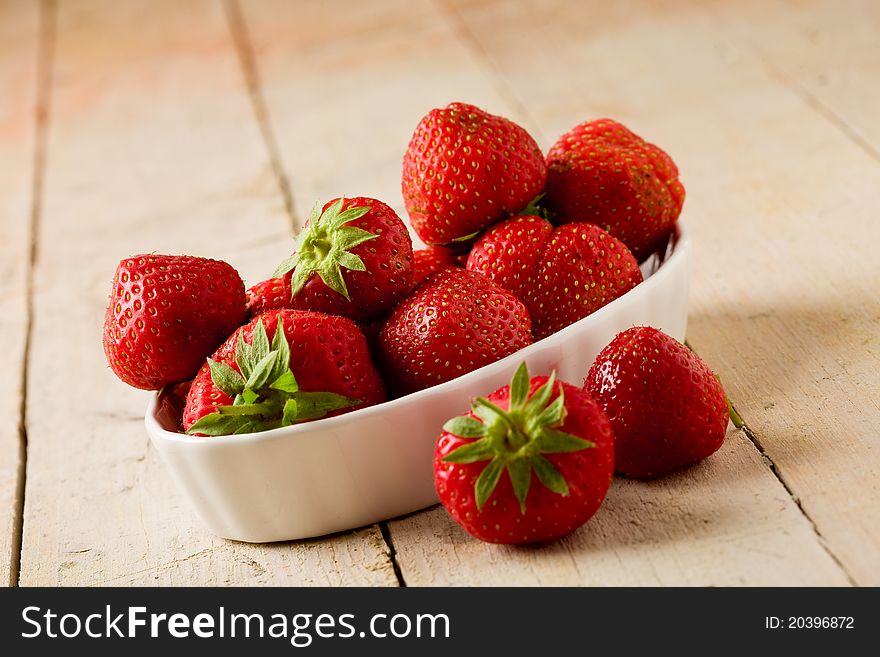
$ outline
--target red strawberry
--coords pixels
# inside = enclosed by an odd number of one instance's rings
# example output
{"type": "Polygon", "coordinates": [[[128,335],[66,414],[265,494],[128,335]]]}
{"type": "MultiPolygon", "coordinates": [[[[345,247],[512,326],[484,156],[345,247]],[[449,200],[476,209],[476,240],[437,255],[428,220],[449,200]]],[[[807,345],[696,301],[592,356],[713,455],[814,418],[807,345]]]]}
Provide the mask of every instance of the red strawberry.
{"type": "Polygon", "coordinates": [[[388,311],[412,289],[412,242],[405,225],[390,207],[378,200],[365,197],[335,199],[324,205],[322,211],[317,204],[296,240],[296,250],[275,270],[274,277],[282,277],[290,271],[290,277],[266,285],[271,294],[258,306],[263,310],[280,307],[274,304],[283,303],[283,307],[342,315],[360,321],[367,321],[388,311]],[[290,290],[287,301],[275,292],[275,286],[289,284],[290,290]]]}
{"type": "Polygon", "coordinates": [[[120,262],[116,271],[109,305],[106,311],[103,328],[103,347],[110,367],[122,381],[138,389],[157,390],[166,385],[191,378],[206,358],[241,322],[245,313],[244,286],[236,270],[225,262],[198,257],[145,254],[133,256],[120,262]]]}
{"type": "Polygon", "coordinates": [[[492,543],[524,543],[551,540],[566,535],[586,522],[600,506],[612,480],[614,465],[614,440],[610,424],[598,404],[586,392],[566,383],[556,382],[555,375],[530,378],[524,363],[514,375],[511,384],[473,402],[471,411],[446,423],[435,450],[434,465],[435,486],[443,504],[458,524],[475,537],[492,543]]]}
{"type": "Polygon", "coordinates": [[[462,267],[461,257],[462,256],[442,247],[435,246],[420,250],[413,251],[413,279],[414,285],[416,285],[433,273],[451,267],[462,267]]]}
{"type": "Polygon", "coordinates": [[[379,336],[379,350],[388,378],[403,393],[419,390],[450,380],[504,357],[531,343],[531,323],[524,305],[511,294],[479,274],[462,269],[448,268],[429,277],[392,311],[379,336]]]}
{"type": "Polygon", "coordinates": [[[680,214],[685,195],[684,189],[678,178],[678,169],[670,157],[658,147],[645,141],[620,124],[610,119],[601,119],[582,123],[564,135],[551,147],[546,160],[548,169],[546,195],[542,202],[555,216],[556,222],[587,221],[597,224],[625,243],[639,260],[647,256],[668,236],[680,214]]]}
{"type": "Polygon", "coordinates": [[[434,109],[419,122],[403,159],[402,190],[406,208],[416,233],[428,244],[447,244],[472,239],[477,233],[503,217],[522,209],[543,190],[546,178],[546,168],[540,149],[532,137],[520,126],[504,118],[490,114],[474,106],[462,103],[454,103],[443,109],[434,109]]]}
{"type": "Polygon", "coordinates": [[[371,361],[364,336],[353,322],[346,318],[304,311],[282,309],[267,312],[255,318],[228,338],[200,370],[189,391],[182,424],[189,434],[220,435],[260,431],[342,413],[379,403],[386,399],[383,383],[371,361]],[[284,331],[276,331],[280,323],[284,331]]]}
{"type": "Polygon", "coordinates": [[[722,446],[728,421],[728,409],[726,397],[718,379],[703,361],[685,346],[657,329],[649,327],[634,327],[619,334],[599,355],[590,370],[584,388],[603,406],[616,435],[616,461],[618,471],[631,477],[648,478],[662,475],[711,455],[722,446]]]}
{"type": "Polygon", "coordinates": [[[625,245],[595,225],[586,223],[571,223],[554,229],[548,221],[536,216],[516,216],[493,226],[475,243],[468,260],[467,269],[482,273],[491,280],[512,292],[525,303],[529,310],[535,339],[541,339],[590,314],[630,290],[643,280],[638,264],[625,245]]]}
{"type": "Polygon", "coordinates": [[[292,304],[290,285],[291,276],[289,272],[282,276],[268,279],[254,285],[246,290],[247,308],[249,317],[254,317],[268,310],[276,309],[289,308],[292,304]]]}

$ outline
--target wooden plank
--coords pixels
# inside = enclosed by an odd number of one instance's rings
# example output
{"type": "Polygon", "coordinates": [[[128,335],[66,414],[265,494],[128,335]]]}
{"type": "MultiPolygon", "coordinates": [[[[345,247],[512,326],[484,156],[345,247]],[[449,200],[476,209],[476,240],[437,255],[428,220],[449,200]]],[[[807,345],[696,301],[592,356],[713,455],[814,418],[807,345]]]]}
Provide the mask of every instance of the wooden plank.
{"type": "Polygon", "coordinates": [[[22,377],[27,327],[27,273],[29,254],[33,164],[35,150],[36,84],[39,29],[38,6],[27,2],[0,3],[0,238],[0,343],[4,344],[5,364],[0,371],[0,470],[0,585],[17,585],[20,534],[21,490],[23,471],[23,446],[20,428],[22,397],[22,377]]]}
{"type": "Polygon", "coordinates": [[[273,124],[285,170],[289,173],[301,216],[318,200],[343,195],[364,195],[382,199],[405,217],[400,189],[400,173],[403,151],[417,123],[428,109],[461,99],[492,111],[505,112],[508,108],[489,71],[474,70],[471,55],[459,45],[447,22],[438,18],[432,3],[383,0],[359,3],[338,0],[316,3],[293,3],[280,0],[269,0],[242,4],[242,12],[252,42],[270,120],[273,124]]]}
{"type": "Polygon", "coordinates": [[[234,543],[211,536],[194,521],[150,446],[141,422],[146,394],[122,386],[105,366],[99,332],[115,262],[129,253],[151,251],[208,255],[231,260],[248,279],[262,274],[267,259],[290,249],[284,206],[249,100],[222,6],[218,2],[63,2],[59,8],[49,156],[37,275],[27,411],[29,450],[21,579],[23,585],[397,584],[378,527],[332,536],[324,541],[256,546],[234,543]]]}
{"type": "MultiPolygon", "coordinates": [[[[376,195],[400,209],[399,175],[401,154],[418,119],[430,108],[455,100],[467,100],[520,120],[540,136],[559,134],[585,114],[584,100],[564,90],[574,77],[590,77],[570,61],[560,70],[558,50],[547,47],[560,39],[572,50],[572,41],[585,27],[567,28],[564,7],[542,4],[532,13],[513,3],[484,3],[461,21],[456,12],[442,12],[431,2],[387,2],[320,5],[263,2],[244,6],[269,109],[285,164],[301,187],[294,195],[300,199],[352,193],[376,195]],[[334,40],[326,39],[326,15],[333,15],[334,40]]],[[[825,552],[807,520],[749,442],[738,432],[718,458],[677,478],[654,484],[619,483],[597,522],[566,541],[541,549],[524,551],[489,548],[464,538],[440,508],[388,523],[404,579],[411,584],[602,583],[726,583],[807,582],[846,585],[846,576],[825,552]]],[[[635,72],[645,62],[627,62],[635,72]]],[[[682,132],[669,130],[666,139],[682,132]]]]}
{"type": "MultiPolygon", "coordinates": [[[[651,4],[634,13],[620,3],[542,3],[536,12],[521,12],[502,2],[485,2],[477,6],[457,2],[457,13],[480,39],[493,67],[552,136],[561,133],[582,117],[612,115],[669,149],[678,162],[689,194],[684,215],[695,243],[689,339],[721,376],[733,400],[781,477],[809,518],[822,541],[856,583],[870,585],[880,583],[880,506],[873,502],[880,487],[880,454],[874,444],[880,429],[878,319],[880,312],[875,246],[880,240],[880,225],[866,219],[880,203],[880,168],[872,155],[841,132],[836,124],[800,93],[783,84],[742,39],[742,33],[699,4],[651,4]]],[[[836,46],[846,50],[847,29],[835,31],[836,46]]],[[[792,582],[799,583],[814,566],[812,557],[792,582]]],[[[789,558],[804,559],[804,548],[792,546],[789,558]]],[[[766,42],[782,37],[782,28],[764,35],[766,42]]],[[[773,23],[783,27],[788,21],[784,14],[773,23]]],[[[780,5],[763,3],[766,14],[780,5]]],[[[792,62],[801,56],[795,49],[788,56],[792,62]]],[[[870,74],[863,84],[878,86],[870,74]]]]}
{"type": "Polygon", "coordinates": [[[750,47],[771,74],[799,95],[877,159],[880,160],[880,127],[876,119],[880,106],[880,49],[877,45],[880,34],[880,3],[861,0],[847,0],[836,2],[826,0],[786,1],[783,8],[758,0],[747,0],[735,5],[719,2],[713,5],[717,20],[735,35],[738,42],[750,47]]]}

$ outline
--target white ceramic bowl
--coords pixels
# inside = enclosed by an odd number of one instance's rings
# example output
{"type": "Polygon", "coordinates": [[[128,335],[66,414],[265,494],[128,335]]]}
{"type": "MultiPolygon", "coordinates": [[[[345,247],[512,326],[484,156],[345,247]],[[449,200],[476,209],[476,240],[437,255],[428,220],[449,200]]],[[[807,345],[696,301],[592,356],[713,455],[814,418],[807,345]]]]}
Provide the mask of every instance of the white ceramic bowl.
{"type": "Polygon", "coordinates": [[[525,359],[532,374],[546,374],[556,368],[561,379],[580,386],[597,354],[619,332],[637,324],[654,326],[682,341],[686,333],[690,248],[686,233],[680,228],[663,254],[654,254],[642,267],[646,280],[625,295],[578,322],[502,360],[435,387],[345,415],[260,433],[214,438],[195,438],[176,432],[180,424],[180,404],[164,391],[153,397],[144,419],[150,438],[199,517],[215,535],[246,542],[266,542],[306,538],[355,528],[427,507],[437,502],[432,473],[433,448],[443,422],[468,410],[470,399],[506,385],[519,363],[525,359]]]}

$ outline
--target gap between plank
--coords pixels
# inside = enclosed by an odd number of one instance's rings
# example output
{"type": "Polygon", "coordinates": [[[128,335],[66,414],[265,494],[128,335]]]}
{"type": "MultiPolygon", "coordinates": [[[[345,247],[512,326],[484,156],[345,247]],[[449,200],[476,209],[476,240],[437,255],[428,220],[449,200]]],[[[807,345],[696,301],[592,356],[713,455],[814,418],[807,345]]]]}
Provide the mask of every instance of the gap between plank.
{"type": "Polygon", "coordinates": [[[256,58],[245,20],[238,0],[223,0],[223,5],[230,31],[239,59],[248,92],[262,137],[269,155],[271,167],[282,197],[293,235],[299,232],[302,223],[297,216],[292,189],[283,164],[281,154],[272,125],[268,107],[263,93],[257,66],[256,58]]]}
{"type": "Polygon", "coordinates": [[[528,122],[531,131],[539,141],[543,141],[544,137],[537,122],[526,107],[504,80],[494,65],[490,56],[457,8],[451,0],[434,0],[441,10],[451,21],[454,29],[461,41],[484,65],[489,71],[499,94],[508,106],[513,110],[515,114],[528,122]]]}
{"type": "MultiPolygon", "coordinates": [[[[733,45],[737,45],[741,43],[763,68],[771,78],[796,95],[811,109],[828,121],[845,136],[873,159],[880,162],[880,150],[861,135],[841,116],[834,111],[807,88],[774,63],[773,59],[767,55],[753,39],[737,39],[730,37],[727,42],[733,45]]],[[[712,7],[709,14],[710,19],[723,28],[725,17],[717,9],[712,7]]]]}
{"type": "Polygon", "coordinates": [[[397,553],[392,539],[388,522],[384,521],[378,524],[383,539],[387,547],[388,553],[388,558],[393,568],[393,571],[397,580],[399,587],[408,587],[404,577],[399,563],[397,559],[397,553]]]}
{"type": "Polygon", "coordinates": [[[35,269],[39,254],[38,243],[42,209],[42,199],[48,142],[48,130],[55,40],[57,7],[54,0],[44,0],[40,3],[37,57],[37,81],[35,115],[35,131],[34,154],[31,185],[31,209],[29,217],[29,246],[25,273],[26,305],[25,336],[21,367],[21,402],[19,412],[19,463],[14,505],[15,509],[12,542],[12,558],[9,587],[19,586],[22,559],[24,524],[25,491],[27,470],[28,440],[27,428],[28,366],[32,339],[34,315],[34,289],[35,269]]]}
{"type": "MultiPolygon", "coordinates": [[[[817,525],[803,507],[800,499],[795,493],[777,467],[775,463],[763,446],[757,435],[744,420],[741,427],[745,435],[758,451],[768,468],[785,490],[804,517],[809,523],[821,547],[825,552],[840,569],[846,577],[851,586],[855,587],[859,585],[836,554],[830,549],[817,525]]],[[[742,417],[731,402],[731,406],[736,414],[742,417]]]]}
{"type": "Polygon", "coordinates": [[[846,137],[873,159],[880,162],[880,151],[862,136],[839,115],[802,84],[789,76],[775,65],[761,50],[753,45],[749,45],[758,60],[772,78],[801,98],[805,104],[832,124],[846,137]]]}

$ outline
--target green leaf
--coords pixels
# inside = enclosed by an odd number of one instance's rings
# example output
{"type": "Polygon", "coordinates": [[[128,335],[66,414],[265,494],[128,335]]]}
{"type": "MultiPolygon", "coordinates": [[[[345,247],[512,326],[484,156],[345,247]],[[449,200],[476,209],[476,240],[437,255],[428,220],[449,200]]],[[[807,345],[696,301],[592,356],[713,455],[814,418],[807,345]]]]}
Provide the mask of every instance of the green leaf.
{"type": "Polygon", "coordinates": [[[243,424],[237,429],[233,433],[233,435],[238,435],[247,433],[256,432],[260,431],[264,429],[258,422],[250,421],[243,424]]]}
{"type": "Polygon", "coordinates": [[[504,463],[502,459],[496,457],[483,469],[475,483],[475,494],[478,510],[481,510],[483,505],[488,499],[496,487],[504,467],[504,463]]]}
{"type": "Polygon", "coordinates": [[[295,398],[291,398],[286,401],[283,411],[282,420],[282,424],[285,426],[291,425],[295,423],[297,419],[297,402],[295,398]]]}
{"type": "Polygon", "coordinates": [[[272,275],[272,277],[280,277],[295,268],[299,260],[299,253],[297,251],[285,259],[277,266],[272,275]]]}
{"type": "Polygon", "coordinates": [[[279,403],[273,400],[269,400],[264,402],[239,405],[227,405],[215,407],[215,413],[222,415],[253,416],[270,415],[277,412],[279,403]]]}
{"type": "Polygon", "coordinates": [[[450,243],[458,243],[470,241],[478,235],[479,235],[479,231],[476,231],[469,234],[452,239],[450,243]]]}
{"type": "Polygon", "coordinates": [[[259,362],[263,360],[270,351],[269,341],[261,318],[255,327],[251,344],[252,347],[250,356],[252,365],[255,367],[259,362]]]}
{"type": "Polygon", "coordinates": [[[297,266],[291,279],[291,298],[295,298],[302,289],[315,269],[304,266],[297,266]]]}
{"type": "Polygon", "coordinates": [[[442,458],[443,462],[462,464],[477,462],[492,459],[495,455],[495,451],[490,441],[484,438],[461,446],[457,448],[442,458]]]}
{"type": "Polygon", "coordinates": [[[563,476],[550,461],[540,455],[534,455],[528,460],[540,482],[551,491],[564,496],[568,496],[569,490],[566,480],[563,476]]]}
{"type": "Polygon", "coordinates": [[[548,210],[540,205],[540,202],[545,195],[543,192],[529,202],[527,206],[517,213],[518,216],[538,216],[547,219],[551,218],[548,210]]]}
{"type": "Polygon", "coordinates": [[[347,227],[338,230],[335,237],[334,242],[335,247],[341,251],[347,252],[352,248],[364,242],[378,238],[378,234],[374,234],[362,229],[354,227],[347,227]]]}
{"type": "Polygon", "coordinates": [[[250,375],[252,367],[250,354],[251,350],[250,345],[245,342],[243,335],[243,331],[240,331],[237,339],[235,354],[235,359],[244,378],[250,375]]]}
{"type": "Polygon", "coordinates": [[[592,448],[596,446],[592,441],[586,440],[571,434],[562,432],[548,427],[542,430],[537,440],[538,450],[541,453],[567,453],[580,451],[584,449],[592,448]]]}
{"type": "Polygon", "coordinates": [[[563,423],[566,413],[564,391],[561,389],[559,394],[553,402],[545,408],[537,418],[536,423],[540,426],[558,426],[563,423]]]}
{"type": "Polygon", "coordinates": [[[322,202],[318,200],[313,205],[310,211],[307,219],[309,226],[316,225],[314,224],[319,223],[322,212],[323,204],[322,202]]]}
{"type": "Polygon", "coordinates": [[[555,387],[556,379],[555,369],[546,382],[536,390],[525,405],[525,410],[528,415],[538,415],[546,407],[555,387]]]}
{"type": "Polygon", "coordinates": [[[355,220],[364,216],[371,210],[370,206],[356,206],[339,213],[334,222],[334,227],[340,227],[349,222],[355,220]]]}
{"type": "Polygon", "coordinates": [[[324,416],[330,412],[344,408],[348,408],[360,404],[362,400],[354,400],[335,393],[323,392],[298,392],[295,397],[297,404],[297,421],[316,419],[324,416]]]}
{"type": "Polygon", "coordinates": [[[328,287],[350,301],[350,296],[338,262],[339,261],[332,261],[317,270],[320,277],[327,287],[328,287]]]}
{"type": "Polygon", "coordinates": [[[247,381],[247,388],[257,391],[267,386],[271,379],[271,376],[276,367],[279,355],[278,352],[268,352],[254,367],[247,381]]]}
{"type": "Polygon", "coordinates": [[[218,413],[212,413],[201,418],[186,431],[187,434],[204,434],[210,436],[214,436],[229,435],[234,433],[244,426],[248,426],[252,421],[250,417],[239,415],[225,415],[218,413]]]}
{"type": "Polygon", "coordinates": [[[475,414],[487,424],[492,424],[496,422],[500,422],[510,427],[509,413],[484,397],[479,397],[472,402],[472,409],[475,414]]]}
{"type": "Polygon", "coordinates": [[[209,366],[212,382],[223,392],[230,397],[234,398],[241,393],[244,387],[244,381],[240,374],[228,365],[224,363],[208,358],[207,362],[209,366]]]}
{"type": "Polygon", "coordinates": [[[487,432],[487,426],[482,422],[474,418],[467,416],[461,416],[450,419],[443,426],[443,430],[460,437],[465,438],[473,438],[485,436],[487,432]]]}
{"type": "MultiPolygon", "coordinates": [[[[743,427],[744,423],[741,417],[732,404],[729,397],[725,396],[726,400],[730,419],[736,429],[740,429],[743,427]]],[[[720,378],[719,381],[720,384],[720,378]]]]}
{"type": "Polygon", "coordinates": [[[295,393],[299,391],[299,386],[292,371],[288,370],[273,382],[271,383],[270,388],[278,391],[290,393],[295,393]]]}
{"type": "Polygon", "coordinates": [[[522,408],[528,396],[530,385],[530,377],[526,363],[522,362],[517,369],[511,381],[510,390],[510,410],[522,408]]]}
{"type": "MultiPolygon", "coordinates": [[[[284,328],[283,318],[279,314],[275,333],[271,345],[271,351],[278,353],[276,365],[271,374],[269,380],[273,382],[277,381],[290,371],[290,348],[284,328]]],[[[291,371],[290,375],[293,376],[291,371]]]]}
{"type": "Polygon", "coordinates": [[[249,388],[245,388],[241,395],[243,399],[246,404],[252,404],[259,398],[258,394],[249,388]]]}
{"type": "Polygon", "coordinates": [[[346,198],[341,197],[321,213],[315,224],[323,224],[325,230],[337,227],[336,222],[346,198]]]}
{"type": "Polygon", "coordinates": [[[526,513],[526,500],[530,483],[531,473],[529,462],[521,458],[517,458],[508,462],[507,467],[514,492],[520,504],[521,514],[526,513]]]}
{"type": "Polygon", "coordinates": [[[338,254],[338,264],[350,270],[362,271],[366,271],[366,267],[362,259],[356,255],[345,251],[338,254]]]}

